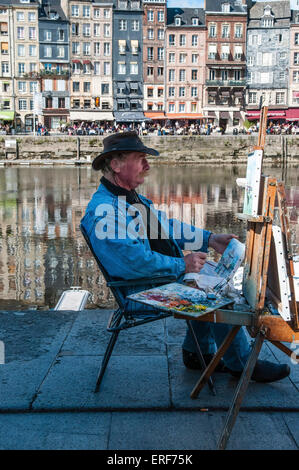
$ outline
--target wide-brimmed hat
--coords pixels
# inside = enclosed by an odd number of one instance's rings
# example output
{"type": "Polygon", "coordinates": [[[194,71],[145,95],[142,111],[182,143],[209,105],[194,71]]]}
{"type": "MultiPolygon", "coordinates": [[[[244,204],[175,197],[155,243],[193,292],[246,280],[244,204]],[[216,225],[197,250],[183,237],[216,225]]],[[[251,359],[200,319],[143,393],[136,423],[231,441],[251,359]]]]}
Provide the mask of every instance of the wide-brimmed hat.
{"type": "Polygon", "coordinates": [[[103,141],[103,150],[100,154],[96,156],[92,163],[92,168],[95,170],[99,170],[101,165],[100,164],[103,158],[107,157],[110,154],[116,152],[140,152],[156,156],[160,153],[156,150],[145,146],[135,131],[130,131],[128,132],[117,133],[106,137],[103,141]]]}

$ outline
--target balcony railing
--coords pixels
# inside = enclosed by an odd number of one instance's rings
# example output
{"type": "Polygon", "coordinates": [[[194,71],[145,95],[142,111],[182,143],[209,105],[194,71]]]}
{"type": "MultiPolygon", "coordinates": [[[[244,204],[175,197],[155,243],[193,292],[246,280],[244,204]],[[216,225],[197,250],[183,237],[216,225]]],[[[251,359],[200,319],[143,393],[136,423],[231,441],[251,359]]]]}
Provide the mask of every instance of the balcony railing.
{"type": "Polygon", "coordinates": [[[206,85],[209,86],[227,86],[225,87],[232,86],[246,86],[246,81],[245,79],[243,80],[206,80],[206,85]]]}

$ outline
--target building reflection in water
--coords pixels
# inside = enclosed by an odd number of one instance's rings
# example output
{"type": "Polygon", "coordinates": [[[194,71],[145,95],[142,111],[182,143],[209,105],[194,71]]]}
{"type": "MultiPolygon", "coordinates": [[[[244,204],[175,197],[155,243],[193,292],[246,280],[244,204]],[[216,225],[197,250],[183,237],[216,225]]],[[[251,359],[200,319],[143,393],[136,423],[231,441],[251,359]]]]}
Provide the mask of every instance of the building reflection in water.
{"type": "MultiPolygon", "coordinates": [[[[112,297],[80,233],[79,224],[91,196],[99,184],[99,175],[88,168],[61,168],[0,168],[0,289],[2,301],[2,307],[16,304],[29,306],[36,305],[53,307],[63,291],[74,285],[80,286],[92,292],[92,303],[101,306],[112,306],[112,297]]],[[[236,178],[245,176],[246,168],[222,167],[170,167],[162,166],[152,168],[144,184],[140,188],[140,192],[152,200],[157,208],[165,211],[169,217],[174,217],[216,232],[233,232],[239,235],[241,241],[245,241],[245,225],[235,218],[235,214],[242,211],[243,203],[243,190],[237,187],[235,183],[236,178]]],[[[294,171],[287,185],[287,196],[291,206],[290,217],[294,231],[294,240],[298,240],[299,182],[294,171]]],[[[272,175],[278,170],[271,170],[272,175]]]]}

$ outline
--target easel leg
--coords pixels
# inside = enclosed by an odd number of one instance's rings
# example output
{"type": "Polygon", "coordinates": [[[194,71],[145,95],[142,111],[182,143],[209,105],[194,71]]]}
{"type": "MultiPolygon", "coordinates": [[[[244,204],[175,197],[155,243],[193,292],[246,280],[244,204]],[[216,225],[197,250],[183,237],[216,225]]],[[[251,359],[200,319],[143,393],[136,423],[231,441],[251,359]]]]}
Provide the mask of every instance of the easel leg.
{"type": "MultiPolygon", "coordinates": [[[[189,321],[191,320],[186,320],[187,325],[191,333],[193,339],[196,346],[196,352],[201,365],[203,370],[205,370],[207,366],[206,365],[205,361],[200,348],[198,341],[191,322],[189,321]]],[[[216,395],[216,393],[212,379],[211,380],[211,376],[208,381],[208,383],[209,387],[213,394],[214,395],[216,395]]]]}
{"type": "Polygon", "coordinates": [[[241,377],[237,387],[229,410],[226,419],[225,423],[218,445],[218,450],[223,450],[225,449],[240,408],[242,402],[255,366],[264,340],[265,335],[263,331],[259,331],[257,335],[250,355],[245,366],[241,377]]]}
{"type": "MultiPolygon", "coordinates": [[[[271,343],[283,352],[290,357],[293,355],[294,355],[294,351],[293,351],[286,346],[282,343],[278,341],[275,341],[269,340],[271,343]]],[[[296,357],[298,361],[299,357],[297,354],[296,357]]]]}
{"type": "Polygon", "coordinates": [[[217,366],[227,349],[228,349],[239,330],[242,327],[238,325],[233,327],[225,339],[215,355],[213,359],[204,371],[199,380],[193,389],[191,393],[191,398],[196,398],[201,390],[207,382],[217,366]]]}

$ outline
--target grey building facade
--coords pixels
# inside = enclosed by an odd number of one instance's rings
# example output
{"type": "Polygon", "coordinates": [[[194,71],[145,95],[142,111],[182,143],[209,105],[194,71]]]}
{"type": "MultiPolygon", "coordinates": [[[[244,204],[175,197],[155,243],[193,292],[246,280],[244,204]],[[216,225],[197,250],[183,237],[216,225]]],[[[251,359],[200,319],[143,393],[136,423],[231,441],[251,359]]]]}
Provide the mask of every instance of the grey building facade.
{"type": "Polygon", "coordinates": [[[289,1],[275,1],[271,2],[257,2],[250,8],[249,13],[247,32],[247,94],[246,98],[247,108],[247,119],[252,120],[259,118],[259,106],[261,98],[266,100],[269,106],[269,110],[268,117],[274,120],[285,119],[288,105],[289,63],[290,20],[291,14],[289,1]]]}
{"type": "Polygon", "coordinates": [[[70,74],[69,65],[69,23],[64,8],[68,4],[63,0],[52,0],[51,3],[45,2],[40,5],[39,12],[39,55],[40,65],[41,87],[43,102],[43,122],[48,129],[56,129],[64,122],[69,120],[70,99],[69,86],[69,78],[70,74]]]}
{"type": "Polygon", "coordinates": [[[113,18],[113,66],[112,70],[113,88],[113,103],[115,120],[119,123],[140,122],[144,121],[143,106],[143,57],[142,52],[143,48],[142,35],[143,9],[141,0],[116,0],[113,18]]]}

